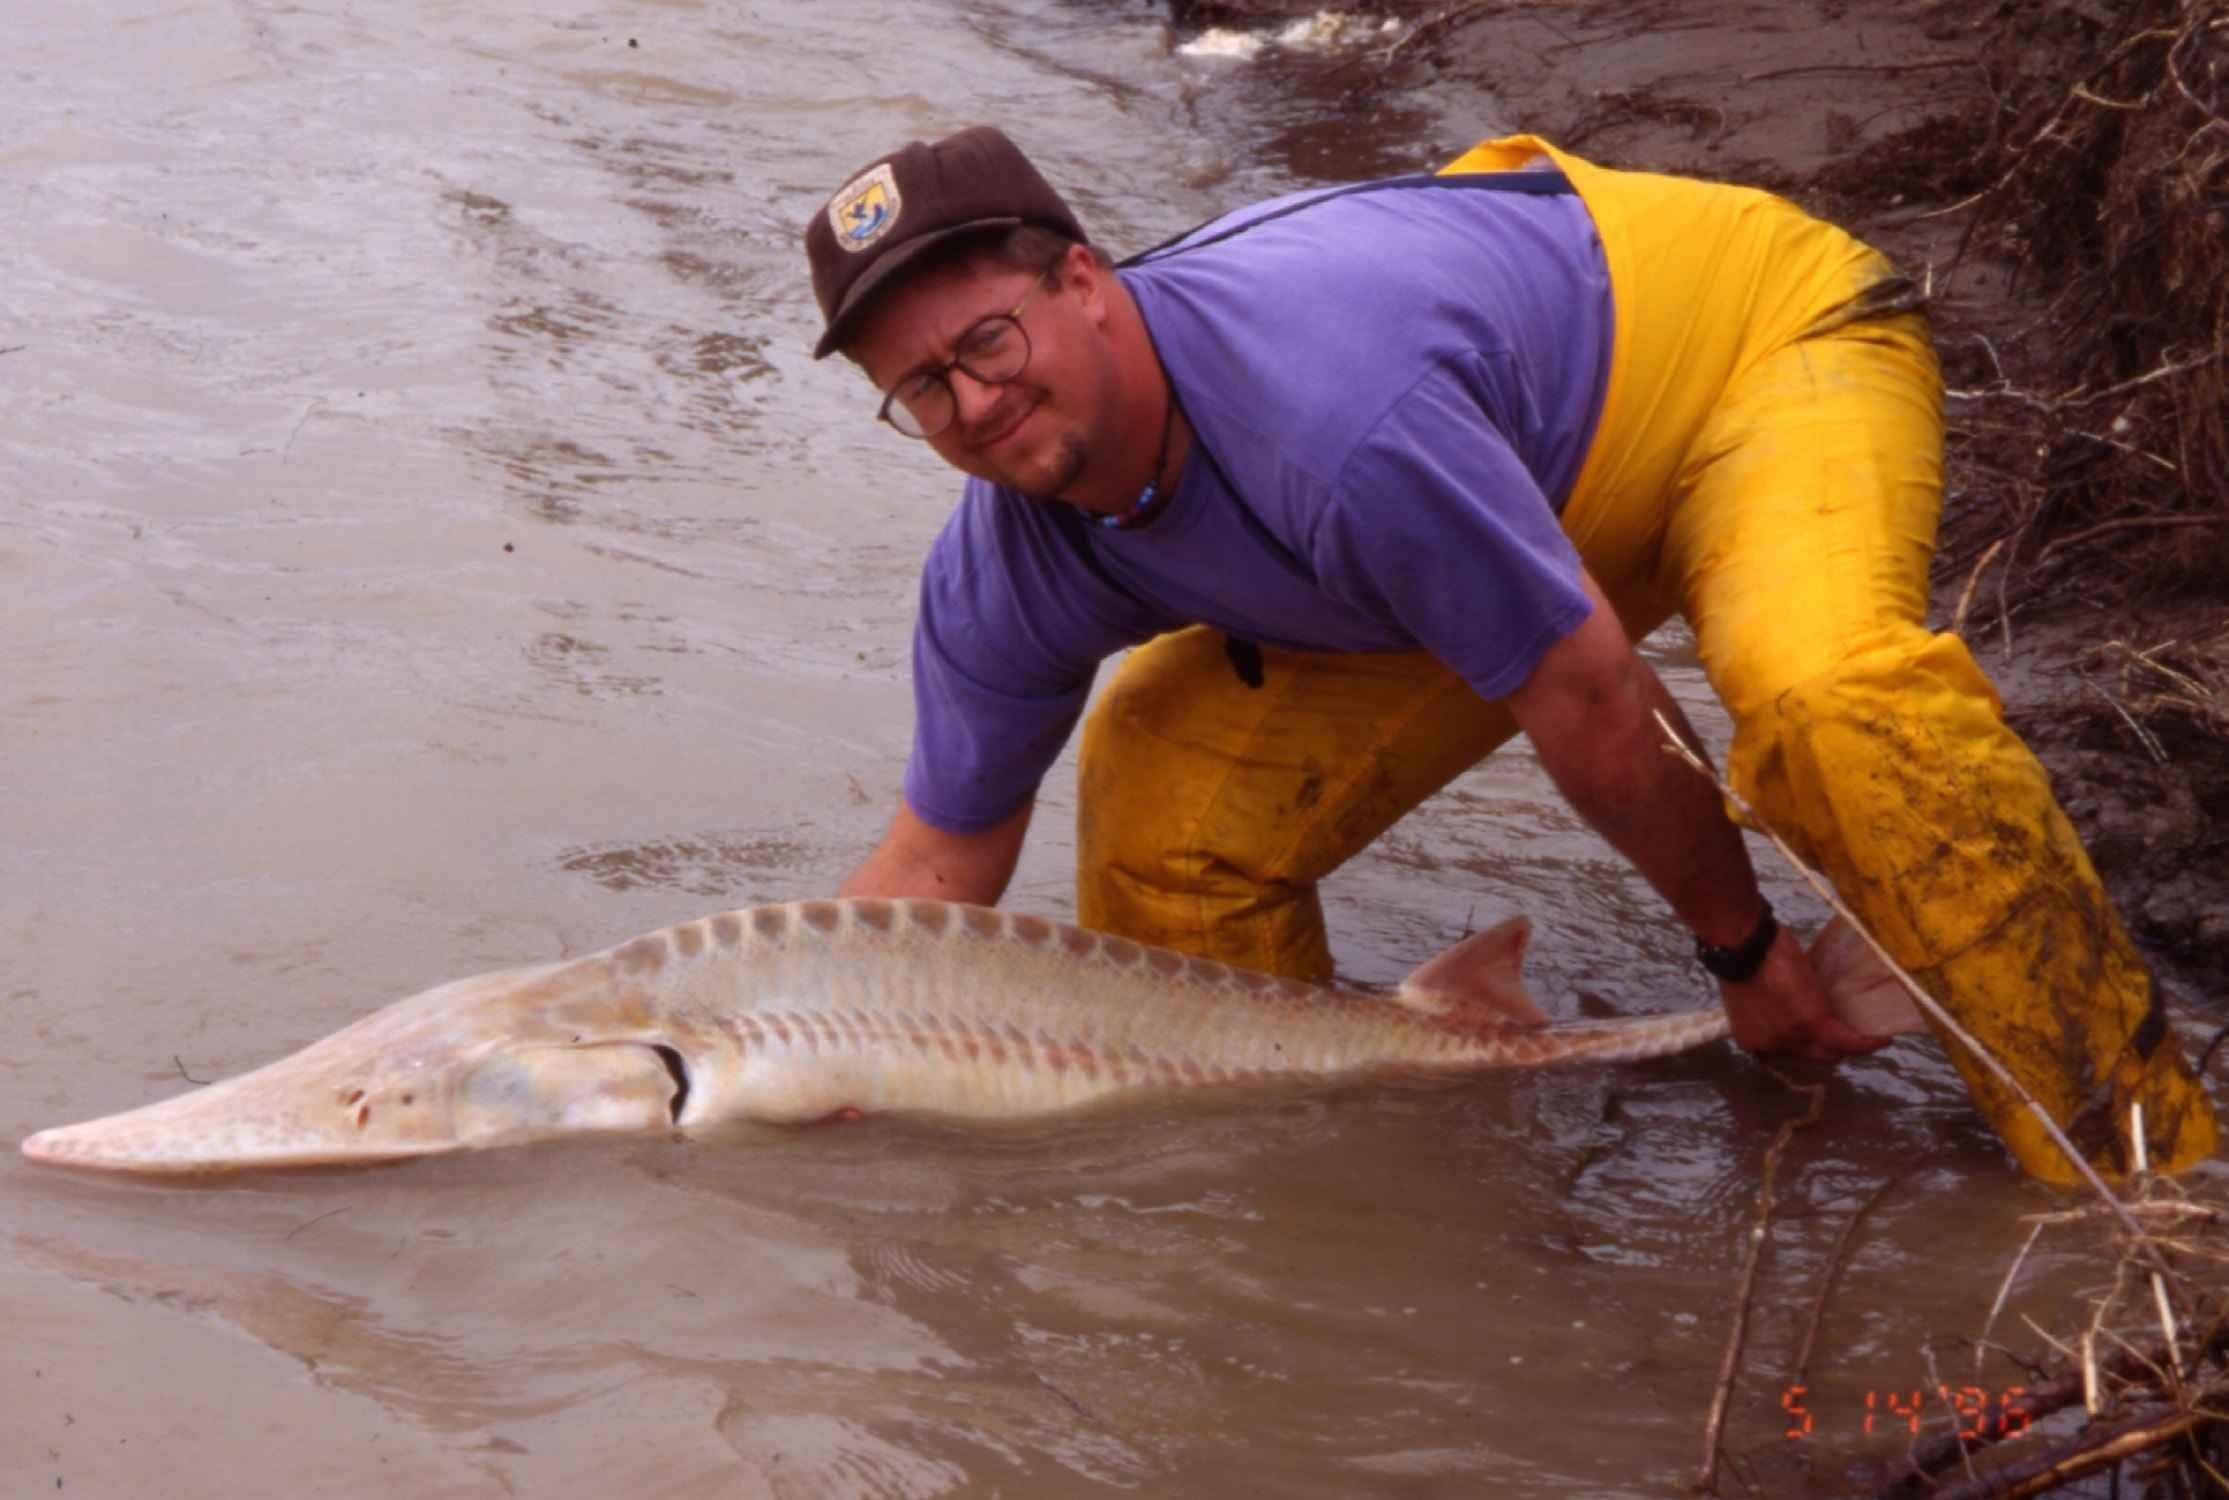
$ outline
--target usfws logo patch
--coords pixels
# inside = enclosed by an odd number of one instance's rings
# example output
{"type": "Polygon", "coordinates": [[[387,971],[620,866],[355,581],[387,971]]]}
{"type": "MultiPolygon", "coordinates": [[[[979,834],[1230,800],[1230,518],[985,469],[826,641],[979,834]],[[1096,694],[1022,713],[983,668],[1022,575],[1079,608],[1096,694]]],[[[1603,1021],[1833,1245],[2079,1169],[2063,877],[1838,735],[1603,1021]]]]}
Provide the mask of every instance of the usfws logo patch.
{"type": "Polygon", "coordinates": [[[903,205],[891,167],[885,162],[865,173],[841,190],[826,209],[838,244],[848,251],[861,251],[879,240],[896,222],[903,205]]]}

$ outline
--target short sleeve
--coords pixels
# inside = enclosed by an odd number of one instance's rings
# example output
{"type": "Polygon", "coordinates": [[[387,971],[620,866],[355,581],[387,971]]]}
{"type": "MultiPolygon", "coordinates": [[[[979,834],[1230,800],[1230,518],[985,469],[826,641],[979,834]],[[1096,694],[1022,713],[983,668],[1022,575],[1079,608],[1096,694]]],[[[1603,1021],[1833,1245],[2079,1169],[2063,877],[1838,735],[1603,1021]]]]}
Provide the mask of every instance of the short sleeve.
{"type": "Polygon", "coordinates": [[[1081,714],[1100,660],[1166,627],[1091,571],[1033,502],[975,481],[934,544],[924,565],[913,645],[914,735],[903,788],[909,808],[930,825],[954,833],[978,832],[1002,822],[1032,798],[1081,714]]]}

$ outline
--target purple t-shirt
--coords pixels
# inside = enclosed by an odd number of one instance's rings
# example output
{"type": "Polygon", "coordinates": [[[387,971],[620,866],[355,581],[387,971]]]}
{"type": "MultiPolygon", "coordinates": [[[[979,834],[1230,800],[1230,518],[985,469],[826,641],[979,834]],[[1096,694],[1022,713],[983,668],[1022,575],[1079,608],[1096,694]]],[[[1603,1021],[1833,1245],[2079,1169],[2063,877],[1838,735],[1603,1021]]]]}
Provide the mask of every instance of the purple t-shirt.
{"type": "Polygon", "coordinates": [[[1614,321],[1608,277],[1594,226],[1576,195],[1513,192],[1458,179],[1405,179],[1332,195],[1301,195],[1243,210],[1122,271],[1196,435],[1175,493],[1152,525],[1128,531],[1086,527],[1095,569],[1041,503],[973,478],[925,562],[913,658],[917,718],[904,795],[916,815],[947,832],[981,831],[1027,802],[1077,721],[1101,659],[1170,629],[1200,622],[1273,645],[1320,651],[1431,651],[1489,699],[1519,687],[1548,648],[1588,616],[1579,560],[1557,521],[1594,431],[1609,366],[1614,321]]]}

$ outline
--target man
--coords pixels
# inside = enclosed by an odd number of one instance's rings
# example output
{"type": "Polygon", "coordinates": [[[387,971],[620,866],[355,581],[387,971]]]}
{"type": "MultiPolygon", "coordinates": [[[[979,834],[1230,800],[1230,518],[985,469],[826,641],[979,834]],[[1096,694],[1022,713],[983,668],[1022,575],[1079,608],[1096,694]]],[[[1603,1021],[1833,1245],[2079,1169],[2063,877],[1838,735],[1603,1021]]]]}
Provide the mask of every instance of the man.
{"type": "MultiPolygon", "coordinates": [[[[1521,729],[1569,802],[1644,874],[1694,934],[1743,1046],[1825,1060],[1879,1045],[1833,1017],[1800,944],[1776,924],[1715,790],[1664,753],[1654,714],[1680,715],[1631,643],[1678,610],[1735,725],[1730,776],[1756,810],[1822,867],[1872,929],[2109,1170],[2125,1170],[2127,1104],[2143,1102],[2153,1163],[2182,1166],[2213,1149],[2215,1122],[2077,839],[1962,644],[1922,628],[1940,487],[1940,379],[1907,286],[1875,252],[1765,193],[1595,167],[1525,136],[1483,143],[1441,172],[1246,208],[1114,269],[1023,153],[993,128],[899,149],[856,174],[807,225],[807,251],[826,328],[816,353],[851,357],[882,393],[882,416],[971,476],[925,567],[914,655],[917,725],[901,808],[844,893],[996,901],[1013,871],[1039,780],[1077,721],[1099,661],[1135,645],[1083,731],[1078,914],[1084,924],[1258,968],[1320,979],[1330,967],[1315,883],[1461,770],[1521,729]]],[[[2065,1182],[2073,1167],[2011,1094],[1951,1044],[1976,1099],[2028,1171],[2065,1182]]]]}

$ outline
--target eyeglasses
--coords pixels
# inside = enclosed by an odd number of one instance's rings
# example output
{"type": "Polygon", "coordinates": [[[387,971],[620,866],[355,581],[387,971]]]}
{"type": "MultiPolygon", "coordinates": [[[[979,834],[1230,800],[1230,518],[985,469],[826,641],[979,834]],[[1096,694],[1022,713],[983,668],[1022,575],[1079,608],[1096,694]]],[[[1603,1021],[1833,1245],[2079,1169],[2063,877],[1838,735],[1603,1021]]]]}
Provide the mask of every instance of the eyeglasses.
{"type": "Polygon", "coordinates": [[[1033,352],[1019,315],[1031,296],[1048,285],[1042,278],[1034,282],[1010,311],[987,316],[972,324],[956,341],[954,359],[905,376],[886,395],[877,415],[905,435],[926,440],[940,435],[957,417],[957,400],[948,376],[956,368],[982,385],[1001,385],[1021,377],[1033,352]]]}

